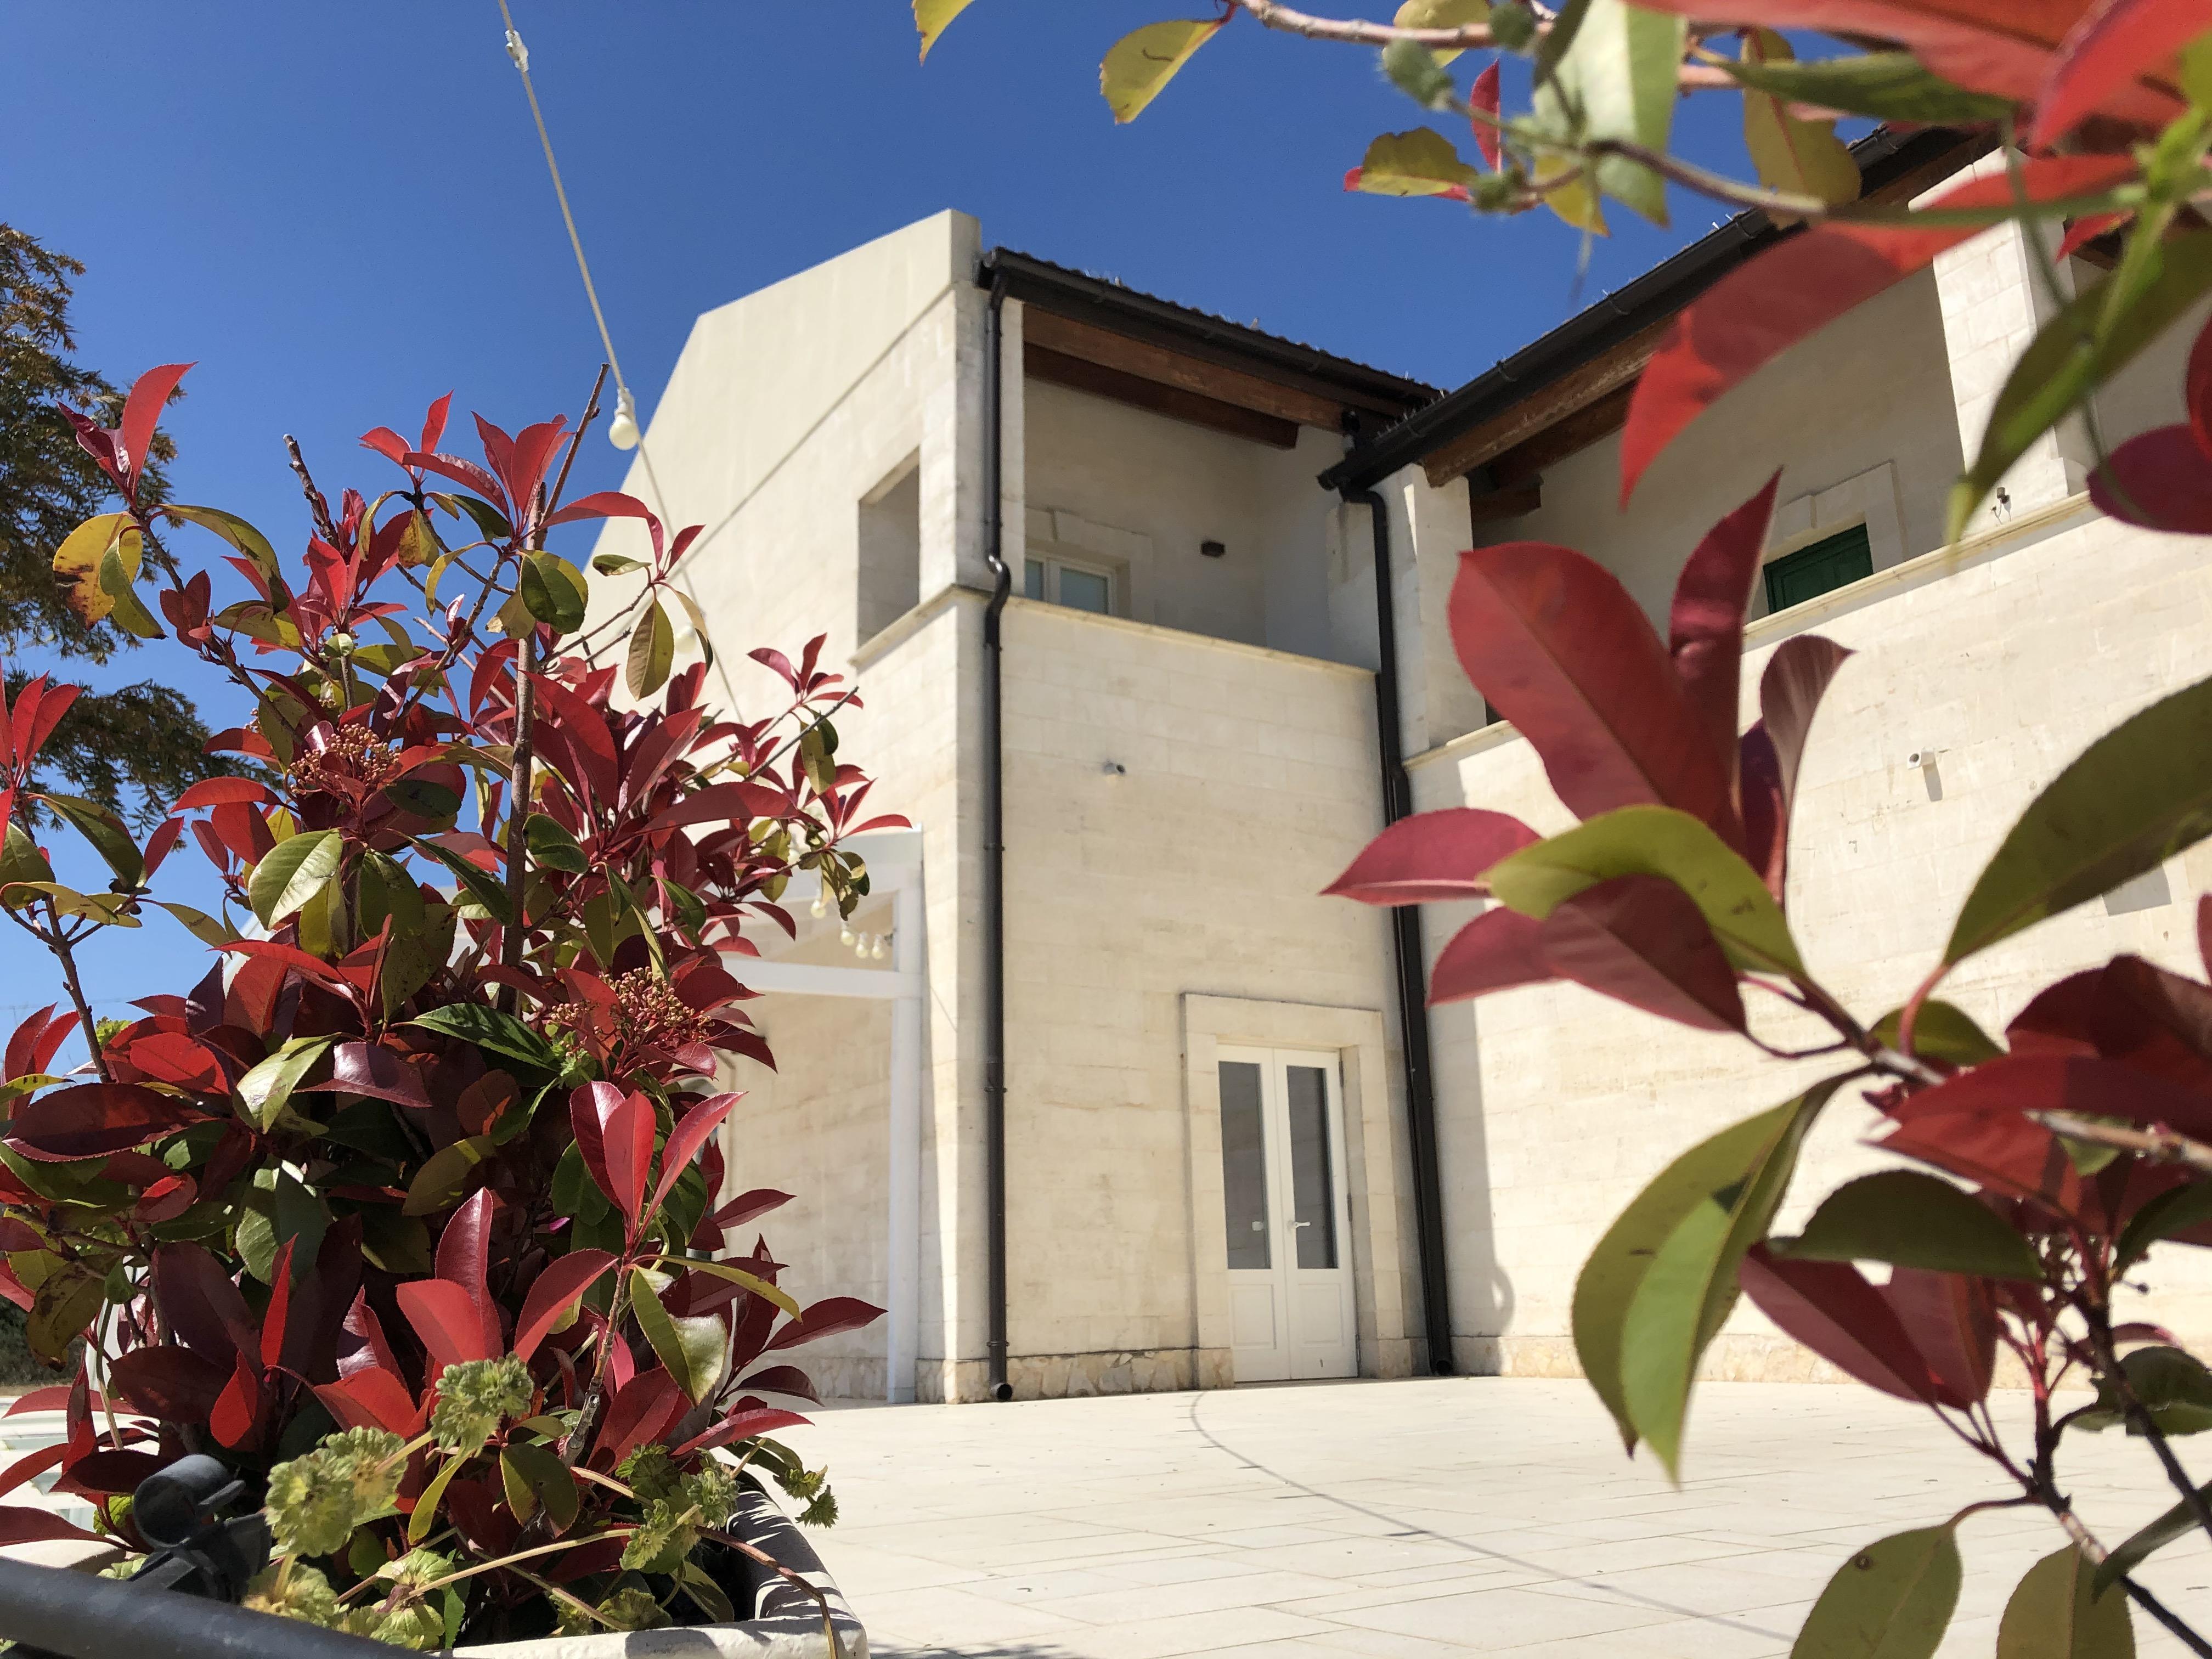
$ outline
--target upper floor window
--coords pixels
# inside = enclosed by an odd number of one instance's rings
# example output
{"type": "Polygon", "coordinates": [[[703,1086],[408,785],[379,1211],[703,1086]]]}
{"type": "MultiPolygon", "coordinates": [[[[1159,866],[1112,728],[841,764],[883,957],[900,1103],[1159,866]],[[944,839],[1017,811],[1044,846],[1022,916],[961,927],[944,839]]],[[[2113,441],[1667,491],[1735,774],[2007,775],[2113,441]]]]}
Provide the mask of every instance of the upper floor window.
{"type": "Polygon", "coordinates": [[[1113,573],[1054,556],[1034,557],[1025,559],[1024,592],[1027,598],[1103,615],[1115,614],[1113,573]]]}
{"type": "Polygon", "coordinates": [[[1874,568],[1868,527],[1863,523],[1766,563],[1764,571],[1768,613],[1778,612],[1870,575],[1874,568]]]}

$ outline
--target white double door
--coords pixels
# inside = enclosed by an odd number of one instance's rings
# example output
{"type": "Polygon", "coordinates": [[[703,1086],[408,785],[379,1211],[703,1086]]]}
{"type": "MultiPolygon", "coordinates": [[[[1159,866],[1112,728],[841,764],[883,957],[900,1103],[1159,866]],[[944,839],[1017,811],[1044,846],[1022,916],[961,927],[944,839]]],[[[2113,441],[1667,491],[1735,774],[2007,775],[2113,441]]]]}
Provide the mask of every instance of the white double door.
{"type": "Polygon", "coordinates": [[[1239,1382],[1347,1376],[1357,1373],[1340,1076],[1334,1054],[1224,1047],[1218,1052],[1221,1139],[1235,1377],[1239,1382]]]}

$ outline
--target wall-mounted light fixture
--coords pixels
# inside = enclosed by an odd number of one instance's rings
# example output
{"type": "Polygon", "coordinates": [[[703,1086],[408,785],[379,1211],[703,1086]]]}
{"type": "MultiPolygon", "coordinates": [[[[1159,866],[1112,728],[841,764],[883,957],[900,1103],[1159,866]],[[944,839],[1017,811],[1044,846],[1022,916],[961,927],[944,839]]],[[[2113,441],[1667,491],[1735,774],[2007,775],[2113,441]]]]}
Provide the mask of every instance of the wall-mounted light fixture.
{"type": "Polygon", "coordinates": [[[1203,556],[1212,558],[1220,558],[1224,556],[1226,552],[1225,544],[1220,541],[1209,539],[1201,541],[1200,550],[1203,556]]]}

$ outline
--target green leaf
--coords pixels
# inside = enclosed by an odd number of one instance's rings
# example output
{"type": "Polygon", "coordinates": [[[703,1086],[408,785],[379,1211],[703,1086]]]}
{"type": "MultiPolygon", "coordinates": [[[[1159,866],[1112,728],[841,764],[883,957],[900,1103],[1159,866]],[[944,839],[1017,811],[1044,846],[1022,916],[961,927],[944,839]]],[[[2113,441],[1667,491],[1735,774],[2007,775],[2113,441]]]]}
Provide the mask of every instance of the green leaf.
{"type": "Polygon", "coordinates": [[[526,1522],[537,1509],[543,1507],[556,1534],[564,1532],[574,1522],[580,1510],[580,1498],[574,1476],[554,1451],[540,1443],[510,1442],[501,1453],[501,1471],[507,1499],[517,1519],[526,1522]]]}
{"type": "MultiPolygon", "coordinates": [[[[1577,27],[1538,100],[1558,96],[1571,131],[1580,140],[1621,140],[1661,153],[1667,149],[1677,96],[1676,82],[1686,37],[1686,21],[1679,15],[1648,10],[1620,0],[1589,0],[1577,27]]],[[[1613,155],[1597,159],[1591,173],[1599,189],[1660,226],[1668,224],[1665,180],[1640,161],[1613,155]]],[[[1554,35],[1566,24],[1571,5],[1554,25],[1554,35]]]]}
{"type": "Polygon", "coordinates": [[[382,793],[400,809],[414,816],[434,822],[449,823],[459,812],[463,799],[459,793],[450,787],[425,778],[407,776],[386,786],[382,793]]]}
{"type": "Polygon", "coordinates": [[[464,1463],[471,1460],[460,1455],[449,1455],[418,1498],[406,1529],[407,1540],[410,1546],[419,1545],[433,1530],[447,1488],[464,1463]]]}
{"type": "Polygon", "coordinates": [[[2039,1257],[2023,1237],[1994,1212],[1967,1193],[1933,1176],[1909,1170],[1888,1170],[1852,1180],[1824,1200],[1797,1238],[1774,1243],[1775,1254],[1808,1260],[1881,1261],[1897,1266],[1994,1278],[2035,1279],[2042,1276],[2039,1257]]]}
{"type": "Polygon", "coordinates": [[[1801,1630],[1790,1659],[1932,1659],[1949,1625],[1961,1587],[1963,1569],[1951,1525],[1903,1532],[1881,1540],[1853,1554],[1830,1580],[1801,1630]]]}
{"type": "Polygon", "coordinates": [[[591,562],[592,569],[599,574],[612,576],[630,574],[649,568],[646,562],[629,556],[610,553],[593,555],[591,562]]]}
{"type": "Polygon", "coordinates": [[[491,504],[474,496],[458,493],[432,492],[430,498],[457,516],[464,514],[472,520],[483,538],[494,544],[503,543],[512,536],[512,529],[504,515],[491,504]]]}
{"type": "Polygon", "coordinates": [[[1556,9],[1551,27],[1537,44],[1534,62],[1534,77],[1536,87],[1541,89],[1551,81],[1565,54],[1570,51],[1593,9],[1592,0],[1567,0],[1556,9]]]}
{"type": "Polygon", "coordinates": [[[1935,125],[1984,124],[2003,119],[2014,112],[2012,103],[2000,97],[1966,90],[1931,73],[1907,52],[1850,53],[1808,64],[1772,58],[1720,65],[1740,84],[1781,100],[1881,120],[1935,125]]]}
{"type": "Polygon", "coordinates": [[[1370,143],[1358,171],[1359,191],[1397,197],[1425,197],[1471,185],[1480,178],[1480,171],[1462,159],[1450,142],[1429,127],[1418,127],[1406,132],[1380,135],[1370,143]]]}
{"type": "MultiPolygon", "coordinates": [[[[1963,1066],[1978,1064],[2004,1053],[2003,1048],[1984,1034],[1970,1017],[1949,1003],[1931,1000],[1923,1002],[1915,1023],[1914,1042],[1916,1056],[1963,1066]]],[[[1897,1048],[1901,1032],[1903,1011],[1900,1007],[1883,1015],[1870,1033],[1887,1047],[1897,1048]]]]}
{"type": "Polygon", "coordinates": [[[280,1118],[293,1091],[337,1039],[331,1035],[289,1038],[276,1053],[256,1064],[240,1079],[237,1086],[240,1115],[265,1133],[280,1118]]]}
{"type": "Polygon", "coordinates": [[[2135,1645],[2126,1596],[2098,1597],[2094,1589],[2094,1566],[2071,1542],[2036,1564],[2017,1585],[2002,1615],[1996,1642],[1996,1659],[2133,1659],[2135,1645]]]}
{"type": "Polygon", "coordinates": [[[191,906],[171,901],[151,900],[160,908],[168,912],[198,939],[212,946],[220,946],[234,941],[239,935],[222,921],[191,906]]]}
{"type": "Polygon", "coordinates": [[[2044,325],[2017,361],[1990,413],[1978,456],[1951,495],[1948,535],[1954,542],[1965,534],[1975,510],[2028,447],[2189,311],[2212,286],[2212,231],[2198,231],[2148,247],[2136,270],[2142,289],[2117,319],[2106,317],[2110,277],[2086,289],[2044,325]]]}
{"type": "MultiPolygon", "coordinates": [[[[2212,1428],[2212,1373],[2191,1354],[2172,1346],[2157,1346],[2137,1349],[2123,1357],[2119,1365],[2132,1393],[2161,1434],[2183,1437],[2212,1428]]],[[[2076,1419],[2078,1426],[2095,1432],[2121,1424],[2131,1436],[2140,1432],[2128,1417],[2112,1378],[2100,1378],[2097,1405],[2076,1419]]]]}
{"type": "Polygon", "coordinates": [[[137,927],[142,924],[128,909],[136,901],[131,895],[113,893],[82,894],[60,883],[33,881],[11,884],[9,903],[15,908],[33,901],[33,896],[42,896],[51,901],[60,914],[113,926],[137,927]]]}
{"type": "Polygon", "coordinates": [[[0,890],[18,883],[52,882],[54,872],[33,838],[19,821],[10,820],[6,828],[4,842],[0,842],[0,890]]]}
{"type": "MultiPolygon", "coordinates": [[[[1486,24],[1490,18],[1490,0],[1405,0],[1393,19],[1395,26],[1402,28],[1444,29],[1486,24]]],[[[1438,64],[1448,64],[1461,55],[1461,49],[1436,50],[1432,54],[1438,64]]]]}
{"type": "Polygon", "coordinates": [[[1626,1443],[1632,1449],[1640,1432],[1632,1418],[1624,1376],[1626,1326],[1662,1247],[1695,1212],[1715,1204],[1717,1194],[1745,1192],[1778,1157],[1787,1165],[1813,1114],[1835,1085],[1830,1083],[1808,1095],[1723,1130],[1677,1158],[1633,1200],[1597,1244],[1577,1278],[1571,1321],[1576,1349],[1585,1375],[1616,1421],[1626,1443]]]}
{"type": "Polygon", "coordinates": [[[1717,1186],[1690,1194],[1692,1204],[1659,1243],[1629,1302],[1620,1328],[1620,1382],[1630,1422],[1653,1449],[1672,1477],[1679,1480],[1683,1426],[1698,1359],[1734,1307],[1738,1293],[1737,1270],[1747,1250],[1765,1236],[1784,1198],[1805,1133],[1842,1079],[1823,1081],[1780,1112],[1772,1133],[1752,1161],[1717,1186]]]}
{"type": "Polygon", "coordinates": [[[133,538],[110,545],[103,553],[98,573],[99,586],[110,600],[110,620],[131,635],[143,640],[166,638],[164,632],[138,597],[134,586],[138,567],[136,560],[125,560],[125,541],[136,543],[133,538]]]}
{"type": "Polygon", "coordinates": [[[1123,37],[1109,50],[1100,66],[1100,88],[1117,123],[1133,121],[1197,51],[1218,33],[1231,13],[1207,20],[1164,21],[1145,26],[1123,37]]]}
{"type": "Polygon", "coordinates": [[[2031,803],[1976,881],[1954,927],[1942,960],[1952,965],[2034,923],[2100,896],[2212,834],[2212,679],[2162,699],[2098,738],[2031,803]]]}
{"type": "Polygon", "coordinates": [[[669,1267],[709,1273],[734,1282],[767,1300],[792,1318],[800,1317],[801,1310],[797,1302],[778,1286],[750,1273],[723,1262],[677,1258],[664,1258],[669,1267]]]}
{"type": "Polygon", "coordinates": [[[548,815],[533,813],[526,821],[524,828],[526,846],[533,861],[540,866],[574,873],[585,873],[590,864],[578,842],[567,829],[548,815]]]}
{"type": "Polygon", "coordinates": [[[566,1069],[567,1060],[558,1049],[515,1016],[478,1004],[454,1003],[432,1011],[408,1023],[462,1040],[544,1072],[558,1074],[566,1069]]]}
{"type": "Polygon", "coordinates": [[[303,832],[277,842],[255,867],[248,884],[247,896],[258,917],[266,926],[273,927],[298,910],[318,893],[338,870],[343,841],[337,830],[303,832]]]}
{"type": "Polygon", "coordinates": [[[2150,1199],[2130,1219],[2116,1243],[2116,1253],[2121,1270],[2146,1255],[2152,1244],[2212,1221],[2212,1182],[2201,1182],[2190,1185],[2171,1188],[2150,1199]]]}
{"type": "Polygon", "coordinates": [[[525,556],[520,574],[520,593],[526,608],[535,620],[553,629],[556,633],[572,633],[582,625],[589,599],[584,577],[574,567],[557,556],[544,552],[533,552],[525,556]]]}
{"type": "Polygon", "coordinates": [[[1674,882],[1695,902],[1732,962],[1738,967],[1800,975],[1804,969],[1780,909],[1758,875],[1701,821],[1674,808],[1638,805],[1603,813],[1577,828],[1518,851],[1492,868],[1488,876],[1495,896],[1508,907],[1540,921],[1559,903],[1599,883],[1624,874],[1653,874],[1674,882]]]}
{"type": "Polygon", "coordinates": [[[106,1299],[103,1277],[79,1263],[70,1262],[53,1273],[37,1286],[27,1322],[26,1336],[33,1354],[50,1362],[59,1363],[101,1311],[106,1299]]]}
{"type": "Polygon", "coordinates": [[[38,796],[86,837],[124,886],[136,888],[143,884],[144,873],[143,856],[117,813],[99,803],[68,795],[44,794],[38,796]]]}
{"type": "Polygon", "coordinates": [[[419,1217],[447,1208],[460,1196],[476,1168],[493,1154],[495,1145],[489,1136],[471,1136],[441,1148],[423,1163],[410,1182],[401,1212],[403,1216],[419,1217]]]}
{"type": "MultiPolygon", "coordinates": [[[[2094,1592],[2100,1596],[2159,1549],[2197,1530],[2198,1524],[2193,1503],[2185,1498],[2111,1551],[2106,1561],[2099,1565],[2093,1577],[2094,1592]]],[[[2212,1482],[2197,1488],[2199,1497],[2212,1502],[2212,1482]]],[[[2124,1601],[2124,1596],[2112,1599],[2124,1601]]]]}
{"type": "MultiPolygon", "coordinates": [[[[1835,206],[1856,200],[1862,186],[1858,167],[1847,146],[1836,137],[1834,119],[1805,119],[1794,113],[1784,98],[1753,88],[1743,94],[1745,142],[1760,181],[1772,190],[1815,197],[1835,206]]],[[[1795,57],[1788,40],[1771,29],[1753,29],[1743,35],[1739,51],[1745,64],[1787,66],[1795,57]]]]}
{"type": "Polygon", "coordinates": [[[719,1387],[728,1364],[729,1333],[720,1319],[713,1316],[672,1317],[659,1300],[654,1275],[643,1269],[633,1269],[629,1308],[651,1346],[678,1383],[696,1405],[703,1402],[719,1387]]]}
{"type": "Polygon", "coordinates": [[[171,520],[194,524],[219,536],[243,553],[265,574],[276,574],[279,568],[279,559],[272,545],[257,529],[243,519],[222,510],[202,507],[165,504],[158,510],[171,520]]]}
{"type": "Polygon", "coordinates": [[[672,587],[665,591],[672,592],[684,609],[693,629],[695,642],[701,652],[707,665],[711,667],[714,659],[714,652],[709,631],[700,607],[689,593],[679,588],[672,587]]]}
{"type": "Polygon", "coordinates": [[[140,561],[143,536],[131,514],[119,512],[94,515],[73,529],[57,548],[51,565],[56,582],[70,608],[88,623],[95,623],[107,617],[113,601],[100,582],[104,561],[110,549],[118,550],[127,568],[135,575],[140,561]]]}
{"type": "Polygon", "coordinates": [[[921,39],[920,57],[925,61],[931,48],[946,27],[969,3],[971,0],[912,0],[912,10],[921,39]]]}
{"type": "Polygon", "coordinates": [[[625,665],[625,683],[632,696],[641,700],[653,695],[667,681],[673,661],[674,647],[673,629],[665,611],[657,599],[650,602],[631,635],[625,665]]]}
{"type": "Polygon", "coordinates": [[[514,907],[504,883],[499,878],[478,867],[466,857],[433,841],[411,837],[412,844],[442,864],[458,878],[469,897],[494,921],[504,926],[511,925],[515,918],[514,907]]]}

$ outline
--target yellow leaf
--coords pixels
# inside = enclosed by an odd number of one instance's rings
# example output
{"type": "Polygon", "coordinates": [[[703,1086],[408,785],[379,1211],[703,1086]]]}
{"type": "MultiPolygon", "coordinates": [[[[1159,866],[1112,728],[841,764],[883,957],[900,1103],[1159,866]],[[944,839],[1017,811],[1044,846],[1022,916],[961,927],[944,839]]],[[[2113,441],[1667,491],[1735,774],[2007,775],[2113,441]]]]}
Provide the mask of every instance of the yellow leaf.
{"type": "Polygon", "coordinates": [[[1356,188],[1364,192],[1401,197],[1431,196],[1468,188],[1480,177],[1480,171],[1462,160],[1450,142],[1432,129],[1422,126],[1403,133],[1381,135],[1370,143],[1357,174],[1356,188]]]}
{"type": "Polygon", "coordinates": [[[1223,27],[1226,18],[1211,20],[1165,21],[1146,26],[1122,38],[1109,51],[1100,67],[1100,88],[1118,124],[1133,120],[1199,49],[1223,27]]]}
{"type": "Polygon", "coordinates": [[[970,0],[912,0],[912,9],[921,38],[920,56],[925,61],[931,48],[943,31],[969,3],[970,0]]]}
{"type": "Polygon", "coordinates": [[[134,580],[140,565],[142,537],[131,514],[118,512],[96,515],[80,525],[65,538],[55,552],[52,568],[57,582],[71,609],[87,623],[96,623],[110,614],[114,600],[100,582],[101,563],[111,547],[115,548],[125,570],[134,580]]]}
{"type": "Polygon", "coordinates": [[[1574,170],[1577,164],[1572,158],[1554,155],[1540,159],[1533,168],[1532,181],[1542,193],[1547,206],[1571,227],[1598,235],[1609,235],[1600,200],[1585,177],[1549,188],[1550,181],[1574,170]]]}
{"type": "MultiPolygon", "coordinates": [[[[1743,91],[1745,141],[1759,177],[1770,189],[1815,197],[1835,206],[1856,200],[1861,191],[1861,176],[1846,145],[1836,137],[1834,120],[1804,120],[1793,116],[1784,100],[1746,87],[1743,91]]],[[[1746,34],[1739,54],[1746,63],[1794,62],[1794,51],[1783,35],[1761,28],[1746,34]]]]}
{"type": "MultiPolygon", "coordinates": [[[[1403,28],[1454,28],[1488,23],[1490,12],[1489,0],[1404,0],[1395,16],[1395,26],[1403,28]]],[[[1461,49],[1437,50],[1433,54],[1439,64],[1447,64],[1461,55],[1461,49]]]]}

